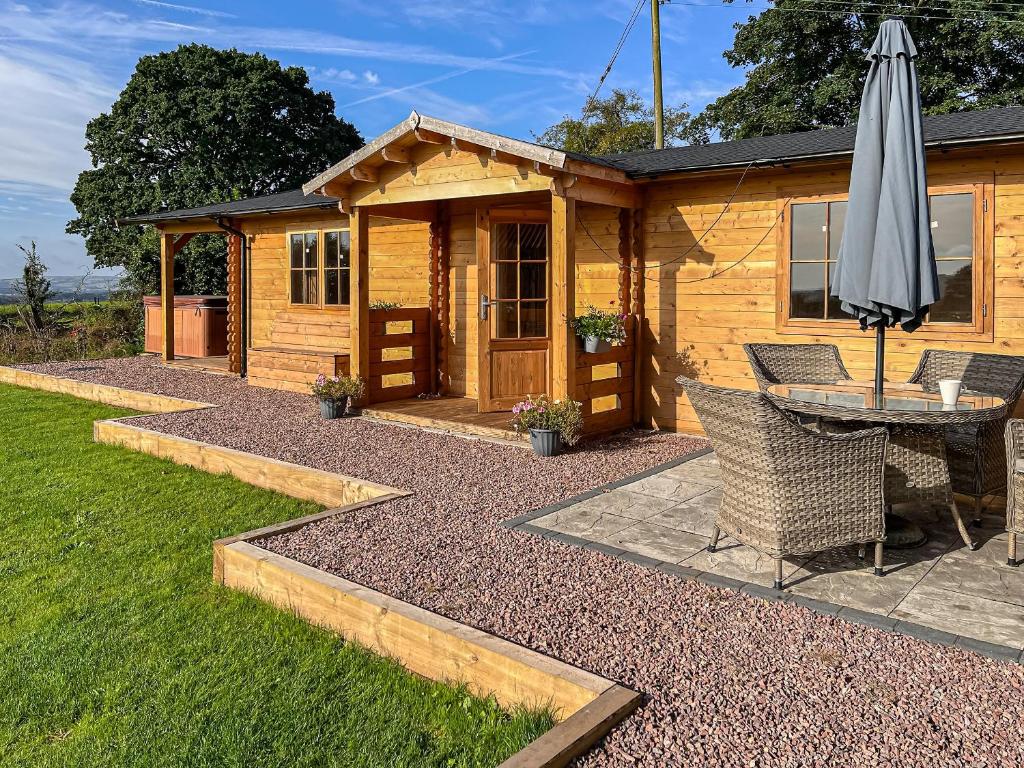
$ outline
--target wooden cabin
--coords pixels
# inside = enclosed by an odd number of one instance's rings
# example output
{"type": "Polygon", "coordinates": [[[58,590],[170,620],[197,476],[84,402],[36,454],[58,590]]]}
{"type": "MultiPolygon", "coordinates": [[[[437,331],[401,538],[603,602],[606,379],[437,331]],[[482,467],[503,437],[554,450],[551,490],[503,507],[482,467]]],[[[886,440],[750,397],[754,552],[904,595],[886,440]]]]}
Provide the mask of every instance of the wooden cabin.
{"type": "MultiPolygon", "coordinates": [[[[318,373],[350,372],[368,381],[368,405],[385,404],[395,418],[453,420],[494,426],[508,422],[507,410],[529,393],[583,401],[588,432],[607,432],[635,424],[698,433],[700,424],[673,380],[681,374],[728,387],[756,387],[741,345],[746,342],[835,342],[854,377],[872,378],[874,340],[840,312],[826,290],[842,233],[855,128],[848,128],[598,157],[563,152],[415,114],[306,184],[303,189],[244,201],[125,219],[124,224],[153,224],[162,232],[162,283],[165,302],[173,295],[173,254],[196,232],[222,232],[228,239],[229,368],[257,385],[305,392],[318,373]],[[569,327],[575,314],[590,305],[627,314],[627,342],[601,354],[585,354],[569,327]]],[[[920,331],[890,333],[886,376],[905,381],[928,346],[1013,354],[1024,352],[1024,108],[1003,108],[925,118],[933,226],[944,296],[920,331]]],[[[164,312],[164,338],[173,338],[174,312],[164,312]]]]}

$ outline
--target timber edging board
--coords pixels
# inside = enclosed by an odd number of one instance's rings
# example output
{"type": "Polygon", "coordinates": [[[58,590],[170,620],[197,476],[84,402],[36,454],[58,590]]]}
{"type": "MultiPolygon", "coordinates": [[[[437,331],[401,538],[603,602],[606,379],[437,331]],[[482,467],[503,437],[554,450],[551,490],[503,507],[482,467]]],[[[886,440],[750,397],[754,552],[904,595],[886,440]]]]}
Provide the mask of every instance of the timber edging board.
{"type": "MultiPolygon", "coordinates": [[[[134,415],[122,419],[97,420],[93,425],[94,442],[123,447],[216,474],[229,474],[252,485],[330,507],[400,494],[397,489],[352,477],[316,469],[152,430],[126,423],[134,415]]],[[[220,407],[212,404],[89,382],[0,365],[0,382],[33,389],[58,393],[139,411],[144,414],[169,413],[220,407]]]]}
{"type": "Polygon", "coordinates": [[[395,494],[396,489],[348,476],[329,472],[132,425],[117,419],[94,422],[94,440],[98,443],[116,445],[196,468],[214,474],[227,474],[252,485],[329,507],[333,507],[395,494]]]}
{"type": "Polygon", "coordinates": [[[142,412],[146,414],[167,413],[218,407],[212,404],[194,401],[89,382],[0,365],[0,383],[4,383],[39,390],[54,392],[142,412]]]}
{"type": "MultiPolygon", "coordinates": [[[[520,645],[251,544],[251,541],[312,522],[305,519],[220,540],[214,544],[214,578],[224,586],[249,593],[400,663],[404,668],[436,681],[464,683],[476,695],[492,695],[503,707],[526,706],[551,708],[557,725],[504,762],[499,768],[560,768],[586,752],[638,706],[642,695],[622,685],[520,645]]],[[[364,503],[323,513],[317,517],[335,516],[368,504],[364,503]]]]}

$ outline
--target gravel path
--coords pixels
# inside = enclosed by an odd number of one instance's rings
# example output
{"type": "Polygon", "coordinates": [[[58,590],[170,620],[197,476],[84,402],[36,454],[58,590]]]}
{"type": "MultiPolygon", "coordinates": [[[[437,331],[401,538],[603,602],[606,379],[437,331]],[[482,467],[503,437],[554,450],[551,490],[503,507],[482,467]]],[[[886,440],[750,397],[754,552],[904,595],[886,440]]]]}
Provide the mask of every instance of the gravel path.
{"type": "Polygon", "coordinates": [[[504,529],[499,521],[694,450],[701,441],[673,436],[629,436],[551,460],[538,460],[524,450],[359,421],[321,422],[307,397],[251,388],[229,378],[155,367],[149,361],[136,359],[88,364],[35,366],[37,370],[223,404],[221,409],[139,418],[145,426],[413,490],[415,495],[329,520],[263,542],[263,546],[622,681],[647,695],[645,706],[580,763],[585,766],[1020,766],[1024,761],[1020,731],[1024,716],[1024,668],[818,615],[794,605],[774,604],[676,578],[595,553],[504,529]]]}

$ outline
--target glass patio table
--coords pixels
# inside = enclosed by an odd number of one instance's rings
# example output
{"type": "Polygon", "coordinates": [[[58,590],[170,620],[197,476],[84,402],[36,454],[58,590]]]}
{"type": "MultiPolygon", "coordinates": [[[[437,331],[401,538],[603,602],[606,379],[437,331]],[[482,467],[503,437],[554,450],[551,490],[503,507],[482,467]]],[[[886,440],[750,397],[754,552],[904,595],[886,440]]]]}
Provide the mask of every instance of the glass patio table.
{"type": "MultiPolygon", "coordinates": [[[[976,548],[961,517],[952,491],[946,454],[944,434],[947,430],[970,430],[986,422],[1004,418],[1007,404],[998,397],[964,391],[955,405],[944,405],[939,393],[927,391],[919,384],[887,383],[880,400],[876,398],[873,382],[838,381],[830,384],[779,384],[768,387],[768,396],[779,407],[791,413],[818,418],[824,429],[842,431],[884,425],[889,431],[885,473],[885,493],[887,509],[890,513],[893,504],[909,502],[943,505],[949,508],[961,537],[970,549],[976,548]]],[[[888,514],[886,545],[896,547],[920,546],[928,539],[919,527],[896,515],[888,514]]]]}

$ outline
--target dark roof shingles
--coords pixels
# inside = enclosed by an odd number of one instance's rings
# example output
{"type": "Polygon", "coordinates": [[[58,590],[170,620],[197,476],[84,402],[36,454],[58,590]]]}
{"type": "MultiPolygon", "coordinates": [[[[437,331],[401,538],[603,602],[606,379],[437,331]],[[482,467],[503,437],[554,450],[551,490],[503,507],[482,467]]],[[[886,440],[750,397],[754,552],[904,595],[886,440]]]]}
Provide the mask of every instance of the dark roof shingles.
{"type": "MultiPolygon", "coordinates": [[[[856,134],[856,125],[841,128],[768,136],[704,145],[696,145],[609,155],[593,159],[621,170],[634,177],[652,176],[670,172],[733,166],[762,161],[783,161],[823,155],[852,153],[856,134]]],[[[923,121],[925,141],[930,144],[952,141],[965,141],[1024,134],[1024,107],[1004,107],[994,109],[926,116],[923,121]]]]}
{"type": "Polygon", "coordinates": [[[160,212],[126,217],[119,221],[125,224],[142,224],[155,222],[214,217],[225,217],[296,210],[334,207],[339,201],[335,198],[315,194],[303,195],[301,188],[284,192],[194,208],[160,212]]]}

